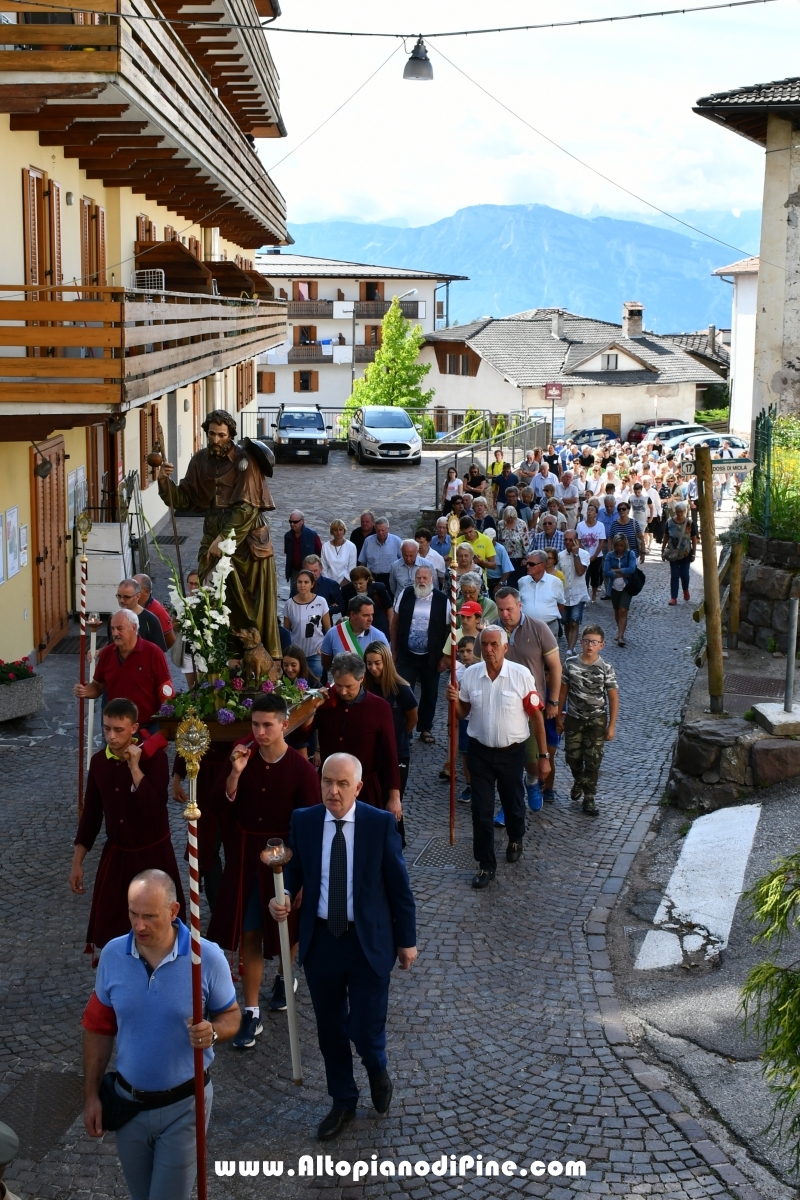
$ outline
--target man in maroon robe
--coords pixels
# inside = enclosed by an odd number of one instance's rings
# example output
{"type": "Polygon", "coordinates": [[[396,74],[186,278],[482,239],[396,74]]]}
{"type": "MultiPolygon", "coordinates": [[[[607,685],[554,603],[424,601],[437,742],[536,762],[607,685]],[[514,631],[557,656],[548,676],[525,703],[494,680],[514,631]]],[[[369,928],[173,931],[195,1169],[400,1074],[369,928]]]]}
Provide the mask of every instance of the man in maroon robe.
{"type": "MultiPolygon", "coordinates": [[[[201,880],[201,890],[205,895],[209,909],[213,911],[222,881],[223,867],[220,850],[229,832],[229,815],[225,810],[230,809],[218,785],[221,773],[227,773],[232,742],[212,741],[208,750],[201,760],[197,780],[197,802],[202,815],[197,824],[198,864],[201,880]]],[[[171,796],[174,801],[185,806],[189,801],[184,785],[186,774],[185,760],[176,754],[172,769],[171,796]]],[[[183,859],[188,860],[188,840],[183,859]]]]}
{"type": "MultiPolygon", "coordinates": [[[[239,1049],[251,1048],[263,1028],[260,1018],[259,993],[265,960],[280,955],[279,932],[269,913],[268,904],[275,894],[273,871],[261,862],[260,855],[270,839],[280,838],[288,844],[290,820],[295,809],[320,804],[320,781],[311,763],[286,743],[287,703],[280,696],[262,695],[255,699],[251,710],[252,736],[233,745],[228,770],[223,767],[217,784],[234,823],[225,841],[226,861],[221,886],[206,936],[230,952],[241,947],[244,1011],[240,1029],[232,1044],[239,1049]]],[[[285,983],[280,967],[273,986],[270,1009],[278,1012],[286,1008],[285,983]]],[[[298,941],[297,916],[293,914],[289,924],[291,945],[298,941]]]]}
{"type": "Polygon", "coordinates": [[[165,749],[167,742],[160,734],[150,735],[139,729],[136,703],[121,697],[108,702],[103,711],[103,730],[107,746],[91,758],[83,810],[76,836],[70,883],[73,893],[84,894],[84,861],[105,821],[106,837],[96,875],[86,939],[88,954],[130,931],[127,889],[133,878],[145,869],[156,868],[166,872],[175,882],[181,917],[185,921],[185,906],[180,877],[170,835],[168,805],[169,766],[165,749]]]}
{"type": "Polygon", "coordinates": [[[313,726],[318,733],[320,760],[322,764],[333,753],[349,753],[361,762],[363,786],[358,799],[375,807],[387,809],[400,821],[402,817],[398,757],[391,706],[382,698],[364,690],[365,663],[360,654],[342,653],[335,656],[332,663],[333,686],[329,688],[327,702],[316,711],[313,726]]]}

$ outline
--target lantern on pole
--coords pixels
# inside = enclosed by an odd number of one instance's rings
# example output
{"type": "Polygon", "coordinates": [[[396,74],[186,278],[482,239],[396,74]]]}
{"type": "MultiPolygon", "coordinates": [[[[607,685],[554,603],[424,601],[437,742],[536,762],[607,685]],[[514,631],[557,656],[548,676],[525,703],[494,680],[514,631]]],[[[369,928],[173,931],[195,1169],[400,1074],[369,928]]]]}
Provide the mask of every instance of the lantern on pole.
{"type": "MultiPolygon", "coordinates": [[[[278,923],[281,951],[281,958],[285,987],[293,1081],[298,1086],[303,1083],[293,977],[288,922],[283,920],[278,923]]],[[[282,839],[276,838],[268,840],[267,847],[260,855],[261,861],[271,868],[274,875],[276,902],[281,906],[286,904],[286,897],[283,879],[283,868],[292,858],[292,850],[283,843],[282,839]]]]}

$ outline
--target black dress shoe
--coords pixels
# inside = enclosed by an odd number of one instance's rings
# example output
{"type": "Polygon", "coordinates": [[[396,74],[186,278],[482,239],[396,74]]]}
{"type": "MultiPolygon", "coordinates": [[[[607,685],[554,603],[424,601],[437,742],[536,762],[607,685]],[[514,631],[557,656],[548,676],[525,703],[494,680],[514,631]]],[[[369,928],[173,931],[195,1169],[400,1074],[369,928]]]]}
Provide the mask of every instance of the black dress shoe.
{"type": "Polygon", "coordinates": [[[339,1134],[345,1124],[352,1120],[355,1115],[355,1110],[349,1110],[334,1107],[318,1126],[317,1133],[317,1139],[321,1141],[329,1140],[339,1134]]]}
{"type": "Polygon", "coordinates": [[[393,1094],[393,1082],[386,1069],[380,1075],[370,1078],[370,1088],[373,1105],[376,1111],[381,1115],[387,1114],[393,1094]]]}
{"type": "Polygon", "coordinates": [[[522,842],[509,842],[506,851],[506,861],[509,863],[515,863],[522,857],[523,851],[523,846],[522,842]]]}
{"type": "Polygon", "coordinates": [[[495,871],[487,871],[481,868],[472,880],[472,888],[478,890],[482,890],[488,887],[490,882],[495,879],[495,871]]]}

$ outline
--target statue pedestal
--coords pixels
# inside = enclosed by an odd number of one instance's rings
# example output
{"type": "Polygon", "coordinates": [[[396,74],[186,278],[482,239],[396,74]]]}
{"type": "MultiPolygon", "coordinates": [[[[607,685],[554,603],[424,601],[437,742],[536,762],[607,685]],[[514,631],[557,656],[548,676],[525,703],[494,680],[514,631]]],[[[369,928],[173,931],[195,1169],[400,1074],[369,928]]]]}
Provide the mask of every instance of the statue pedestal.
{"type": "MultiPolygon", "coordinates": [[[[228,724],[221,724],[212,716],[206,721],[212,742],[234,742],[252,733],[252,726],[250,720],[238,720],[228,724]]],[[[324,703],[324,696],[314,695],[308,697],[300,703],[290,708],[288,714],[289,725],[286,732],[290,733],[310,720],[317,708],[324,703]]],[[[154,717],[153,720],[158,722],[160,732],[169,741],[174,741],[177,728],[180,722],[177,718],[164,718],[154,717]]]]}

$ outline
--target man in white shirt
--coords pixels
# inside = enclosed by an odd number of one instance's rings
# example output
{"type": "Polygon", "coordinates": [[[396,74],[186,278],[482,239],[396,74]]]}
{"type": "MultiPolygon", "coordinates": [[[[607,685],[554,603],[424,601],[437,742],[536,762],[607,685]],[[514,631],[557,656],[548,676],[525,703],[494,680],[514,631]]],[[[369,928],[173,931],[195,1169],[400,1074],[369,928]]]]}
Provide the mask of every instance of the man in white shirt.
{"type": "Polygon", "coordinates": [[[561,501],[565,512],[568,529],[575,529],[580,516],[579,502],[580,498],[580,489],[574,481],[573,473],[568,470],[563,472],[561,479],[562,488],[561,501]]]}
{"type": "Polygon", "coordinates": [[[586,574],[591,558],[590,553],[582,548],[576,531],[570,530],[565,535],[565,550],[559,555],[558,564],[565,578],[564,589],[565,601],[564,616],[565,632],[567,640],[567,657],[572,657],[577,653],[575,649],[584,608],[587,599],[586,574]]]}
{"type": "Polygon", "coordinates": [[[539,472],[535,475],[530,485],[534,492],[536,498],[541,506],[544,498],[544,488],[547,483],[558,484],[558,479],[550,470],[549,464],[543,460],[541,464],[539,472]]]}
{"type": "Polygon", "coordinates": [[[420,683],[420,698],[417,727],[421,741],[427,744],[434,743],[432,729],[439,686],[439,666],[450,627],[450,604],[443,592],[434,587],[432,569],[424,564],[415,569],[413,585],[398,591],[391,615],[392,652],[400,674],[413,690],[420,683]]]}
{"type": "Polygon", "coordinates": [[[441,589],[446,573],[446,563],[441,554],[431,548],[432,535],[430,530],[426,528],[418,528],[414,536],[419,549],[419,555],[423,563],[432,569],[434,581],[441,589]]]}
{"type": "Polygon", "coordinates": [[[518,585],[523,611],[525,615],[542,621],[547,624],[554,636],[558,638],[559,624],[566,603],[564,588],[557,576],[546,574],[547,556],[546,551],[536,550],[529,553],[525,561],[526,573],[525,577],[521,578],[518,585]]]}
{"type": "Polygon", "coordinates": [[[550,773],[542,706],[532,673],[522,665],[507,661],[508,635],[503,627],[491,625],[480,634],[481,661],[466,669],[458,686],[448,685],[447,700],[454,701],[459,719],[468,718],[469,747],[467,757],[472,790],[473,854],[480,867],[472,882],[473,889],[483,890],[495,877],[497,868],[494,845],[494,794],[497,787],[509,837],[505,861],[515,863],[522,857],[525,828],[525,794],[523,780],[529,722],[539,744],[539,779],[550,773]]]}

